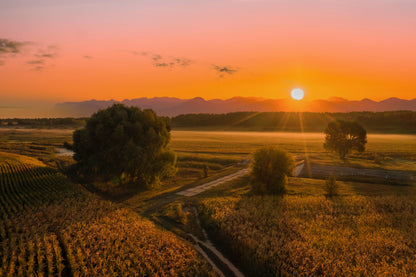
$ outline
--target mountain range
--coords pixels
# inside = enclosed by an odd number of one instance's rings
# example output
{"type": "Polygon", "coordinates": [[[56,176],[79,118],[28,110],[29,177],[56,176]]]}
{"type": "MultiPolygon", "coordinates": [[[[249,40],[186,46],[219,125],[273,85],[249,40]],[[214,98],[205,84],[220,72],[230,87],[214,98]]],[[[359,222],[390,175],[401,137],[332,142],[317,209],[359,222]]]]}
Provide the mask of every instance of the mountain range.
{"type": "Polygon", "coordinates": [[[116,103],[121,103],[130,106],[136,106],[145,109],[153,109],[157,114],[165,116],[175,116],[180,114],[203,113],[209,113],[216,114],[243,111],[272,112],[281,111],[335,112],[344,112],[365,111],[378,112],[383,111],[406,110],[416,111],[416,99],[408,100],[393,97],[380,101],[374,101],[366,98],[358,101],[351,101],[343,98],[335,97],[324,100],[313,100],[309,101],[305,100],[300,101],[284,99],[271,99],[251,97],[236,97],[224,100],[218,99],[206,100],[200,97],[196,97],[191,99],[182,99],[171,97],[158,97],[150,98],[145,97],[134,99],[126,99],[122,101],[109,100],[105,101],[92,100],[77,102],[71,102],[57,103],[54,108],[56,114],[62,117],[84,117],[89,116],[98,110],[108,107],[116,103]]]}

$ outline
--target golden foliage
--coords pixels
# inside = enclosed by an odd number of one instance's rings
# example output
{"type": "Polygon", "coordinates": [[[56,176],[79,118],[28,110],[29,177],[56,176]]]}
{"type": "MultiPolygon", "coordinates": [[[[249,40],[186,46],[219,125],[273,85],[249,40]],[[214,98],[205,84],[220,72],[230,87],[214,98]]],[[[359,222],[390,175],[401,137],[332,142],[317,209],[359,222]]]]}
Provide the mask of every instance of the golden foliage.
{"type": "Polygon", "coordinates": [[[97,199],[78,190],[61,175],[50,168],[23,164],[13,164],[3,163],[0,168],[0,276],[65,276],[69,275],[80,276],[200,276],[209,275],[210,268],[189,244],[180,240],[171,233],[160,230],[151,222],[125,209],[120,209],[108,202],[97,199]]]}
{"type": "Polygon", "coordinates": [[[378,197],[350,196],[334,199],[328,199],[323,196],[294,196],[290,195],[283,198],[263,197],[212,199],[204,200],[200,207],[205,219],[205,223],[213,230],[221,241],[227,244],[234,254],[242,259],[241,264],[250,275],[257,276],[276,276],[280,273],[298,276],[320,275],[339,276],[400,276],[416,274],[416,196],[407,197],[389,196],[378,197]]]}

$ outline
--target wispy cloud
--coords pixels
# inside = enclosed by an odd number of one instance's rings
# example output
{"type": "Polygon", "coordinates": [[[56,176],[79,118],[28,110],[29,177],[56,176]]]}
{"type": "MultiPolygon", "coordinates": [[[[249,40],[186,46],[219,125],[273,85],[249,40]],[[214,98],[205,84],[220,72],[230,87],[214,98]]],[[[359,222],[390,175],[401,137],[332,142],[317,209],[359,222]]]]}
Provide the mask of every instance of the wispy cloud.
{"type": "Polygon", "coordinates": [[[35,71],[41,71],[46,67],[42,66],[37,66],[35,67],[34,67],[30,70],[35,71]]]}
{"type": "Polygon", "coordinates": [[[27,64],[31,65],[35,65],[35,67],[32,67],[31,70],[36,71],[41,71],[46,67],[50,65],[51,61],[52,60],[57,58],[58,56],[58,50],[59,50],[58,46],[54,45],[50,45],[42,48],[38,48],[34,54],[33,53],[34,60],[30,60],[26,62],[27,64]]]}
{"type": "Polygon", "coordinates": [[[221,78],[225,77],[227,75],[232,75],[238,72],[241,69],[229,66],[225,66],[213,65],[213,69],[216,71],[217,75],[221,78]]]}
{"type": "Polygon", "coordinates": [[[83,58],[86,59],[93,59],[93,57],[88,55],[84,55],[83,58]]]}
{"type": "Polygon", "coordinates": [[[30,44],[30,42],[26,42],[14,41],[0,38],[0,54],[14,54],[21,53],[24,47],[25,46],[29,44],[30,44]]]}
{"type": "Polygon", "coordinates": [[[31,65],[35,65],[44,64],[44,61],[42,60],[29,60],[31,61],[27,61],[26,63],[31,65]]]}
{"type": "Polygon", "coordinates": [[[128,51],[124,51],[136,56],[144,57],[150,60],[153,66],[160,68],[174,69],[175,68],[187,67],[196,64],[213,69],[218,77],[222,78],[233,75],[239,72],[240,68],[232,66],[228,66],[212,64],[207,62],[199,61],[192,60],[187,58],[171,56],[166,56],[158,53],[147,51],[128,51]]]}
{"type": "Polygon", "coordinates": [[[147,56],[147,52],[143,52],[133,51],[126,51],[129,53],[133,55],[140,56],[147,56]]]}
{"type": "Polygon", "coordinates": [[[152,63],[153,66],[158,67],[162,67],[171,69],[175,68],[186,67],[192,64],[193,60],[186,58],[170,56],[165,56],[157,53],[142,51],[128,51],[128,53],[138,56],[146,57],[150,59],[152,63]]]}
{"type": "Polygon", "coordinates": [[[58,52],[59,48],[55,45],[51,45],[43,47],[38,44],[33,42],[23,41],[17,41],[1,38],[0,39],[0,56],[3,60],[0,60],[0,65],[5,65],[7,60],[11,58],[15,58],[19,57],[28,58],[26,62],[27,65],[30,66],[30,70],[40,71],[46,67],[50,65],[50,61],[58,57],[58,52]]]}

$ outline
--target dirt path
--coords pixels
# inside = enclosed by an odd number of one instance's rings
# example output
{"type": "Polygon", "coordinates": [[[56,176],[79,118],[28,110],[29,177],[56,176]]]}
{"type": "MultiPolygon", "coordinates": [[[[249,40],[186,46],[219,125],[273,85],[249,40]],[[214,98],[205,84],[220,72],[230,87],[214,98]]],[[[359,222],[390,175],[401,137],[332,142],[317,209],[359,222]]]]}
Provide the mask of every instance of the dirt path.
{"type": "Polygon", "coordinates": [[[238,171],[223,177],[207,183],[182,191],[175,193],[178,195],[190,197],[194,196],[211,188],[224,183],[248,174],[249,170],[249,168],[245,168],[238,171]]]}
{"type": "MultiPolygon", "coordinates": [[[[244,276],[239,269],[226,258],[215,246],[208,238],[205,231],[200,224],[197,216],[198,225],[201,230],[203,230],[204,235],[204,239],[199,238],[193,234],[186,233],[189,238],[193,241],[195,249],[212,265],[214,270],[221,276],[235,276],[242,277],[244,276]]],[[[184,197],[193,197],[211,188],[230,181],[248,174],[251,168],[247,167],[230,174],[198,186],[177,192],[170,193],[158,198],[158,201],[144,212],[144,215],[151,218],[151,215],[156,213],[166,205],[184,197]]],[[[296,163],[295,176],[297,176],[302,172],[304,165],[304,161],[300,161],[296,163]]],[[[167,229],[172,231],[172,226],[163,226],[167,229]]]]}
{"type": "MultiPolygon", "coordinates": [[[[195,248],[206,260],[213,268],[219,276],[229,276],[242,277],[244,276],[238,268],[227,259],[215,246],[208,238],[205,231],[202,227],[197,216],[197,220],[199,229],[203,230],[204,238],[198,238],[195,234],[188,233],[183,230],[178,233],[175,229],[184,229],[179,226],[172,225],[161,218],[158,218],[157,214],[163,207],[177,200],[182,199],[185,197],[192,197],[211,188],[224,183],[243,176],[249,173],[249,168],[244,168],[238,170],[235,172],[198,186],[177,192],[167,193],[154,199],[153,203],[144,211],[140,214],[154,221],[166,229],[181,237],[186,238],[191,241],[192,241],[195,248]]],[[[197,210],[193,212],[197,214],[197,210]]]]}
{"type": "MultiPolygon", "coordinates": [[[[190,197],[194,196],[207,190],[211,188],[224,183],[248,174],[250,170],[249,168],[245,168],[231,174],[215,180],[186,190],[175,193],[178,195],[190,197]]],[[[304,166],[304,161],[301,161],[296,164],[296,167],[294,171],[294,176],[298,176],[302,171],[304,166]]]]}

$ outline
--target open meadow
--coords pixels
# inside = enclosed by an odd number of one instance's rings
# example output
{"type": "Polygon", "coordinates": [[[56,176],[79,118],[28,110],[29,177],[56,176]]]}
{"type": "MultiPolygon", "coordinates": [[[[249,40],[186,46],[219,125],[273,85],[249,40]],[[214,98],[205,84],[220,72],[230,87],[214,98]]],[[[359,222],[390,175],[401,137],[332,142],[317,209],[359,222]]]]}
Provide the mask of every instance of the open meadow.
{"type": "MultiPolygon", "coordinates": [[[[374,134],[368,134],[368,142],[365,153],[356,153],[351,155],[346,162],[340,160],[335,154],[323,150],[324,133],[259,132],[226,132],[204,131],[172,131],[171,133],[171,142],[170,146],[178,155],[179,166],[183,165],[184,168],[200,168],[202,163],[207,163],[215,170],[225,165],[250,158],[251,153],[260,147],[267,145],[275,145],[301,158],[306,158],[312,163],[371,168],[382,168],[394,170],[403,170],[416,171],[416,135],[374,134]]],[[[0,129],[0,151],[15,152],[41,158],[47,162],[51,161],[58,148],[62,148],[64,142],[72,142],[72,129],[51,129],[47,130],[37,129],[0,129]]]]}

